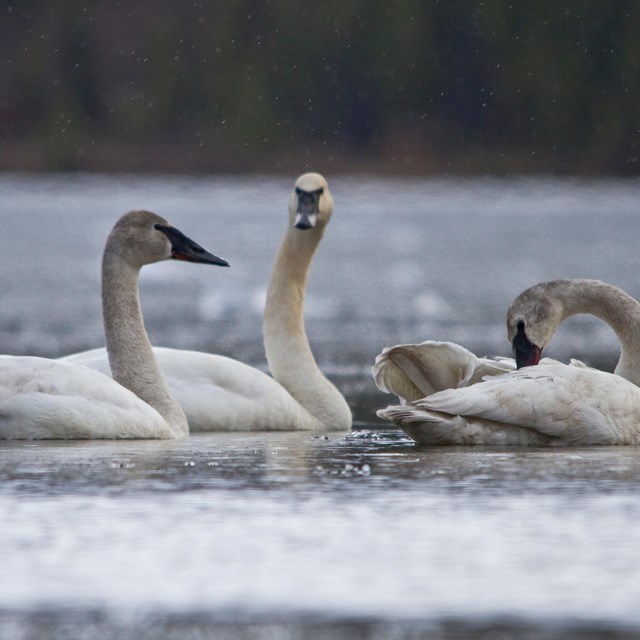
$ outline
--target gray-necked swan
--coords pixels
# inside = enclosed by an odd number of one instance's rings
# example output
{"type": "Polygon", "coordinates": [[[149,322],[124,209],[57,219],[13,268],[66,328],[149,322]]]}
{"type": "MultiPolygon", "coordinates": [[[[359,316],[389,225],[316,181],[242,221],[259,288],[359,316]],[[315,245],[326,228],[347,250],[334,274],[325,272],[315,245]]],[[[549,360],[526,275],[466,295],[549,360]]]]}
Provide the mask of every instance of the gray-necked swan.
{"type": "Polygon", "coordinates": [[[211,254],[185,236],[161,217],[147,211],[133,211],[121,217],[114,226],[106,242],[102,264],[102,302],[107,349],[114,379],[81,365],[38,357],[0,356],[0,439],[178,438],[188,436],[188,425],[184,413],[172,396],[154,356],[144,326],[138,297],[138,275],[142,266],[167,259],[171,259],[228,266],[226,261],[211,254]]]}
{"type": "MultiPolygon", "coordinates": [[[[173,394],[187,415],[190,431],[315,430],[346,430],[351,427],[352,417],[348,404],[338,390],[320,371],[313,356],[304,327],[304,295],[311,262],[333,210],[333,200],[326,180],[318,173],[305,173],[297,179],[289,199],[289,223],[274,266],[268,288],[263,327],[266,355],[273,378],[254,368],[224,356],[199,352],[155,347],[155,355],[163,370],[173,394]]],[[[68,356],[65,361],[80,362],[109,374],[108,364],[103,349],[68,356]]]]}
{"type": "Polygon", "coordinates": [[[640,445],[640,346],[640,303],[618,288],[596,280],[557,280],[536,285],[526,290],[514,300],[507,314],[508,335],[514,347],[517,366],[526,365],[517,371],[485,378],[481,384],[445,389],[401,406],[392,406],[378,412],[379,416],[398,424],[415,440],[422,444],[472,444],[553,446],[572,445],[640,445]],[[620,340],[621,356],[613,374],[586,367],[580,363],[575,366],[553,363],[535,368],[543,349],[563,319],[579,313],[590,313],[607,322],[613,329],[620,340]]]}

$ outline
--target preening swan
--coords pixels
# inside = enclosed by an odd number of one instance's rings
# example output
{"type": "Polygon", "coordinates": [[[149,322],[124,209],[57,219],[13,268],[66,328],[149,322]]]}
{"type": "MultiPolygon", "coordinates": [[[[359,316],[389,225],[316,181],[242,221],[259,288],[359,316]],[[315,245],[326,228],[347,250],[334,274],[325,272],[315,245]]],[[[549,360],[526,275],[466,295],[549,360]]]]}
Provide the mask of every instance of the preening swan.
{"type": "Polygon", "coordinates": [[[379,416],[399,424],[413,439],[422,444],[444,444],[553,445],[640,444],[640,387],[638,342],[640,326],[640,304],[617,287],[593,280],[557,280],[536,285],[526,290],[514,300],[507,314],[508,335],[514,347],[518,364],[535,364],[560,323],[569,316],[579,313],[590,313],[606,321],[616,333],[621,343],[621,356],[614,374],[591,369],[578,362],[571,366],[556,363],[538,367],[527,366],[517,371],[486,379],[480,384],[443,390],[403,406],[392,406],[378,412],[379,416]]]}
{"type": "MultiPolygon", "coordinates": [[[[372,374],[379,389],[397,395],[402,403],[413,401],[448,388],[458,388],[476,383],[486,376],[498,375],[532,364],[560,364],[555,360],[541,357],[543,349],[548,345],[561,322],[571,316],[582,313],[594,315],[608,323],[620,339],[621,357],[614,372],[640,386],[640,303],[617,287],[597,280],[577,279],[563,279],[536,284],[519,294],[512,302],[507,313],[507,332],[516,358],[496,356],[479,358],[462,346],[448,342],[428,341],[418,344],[407,344],[386,348],[378,355],[372,368],[372,374]]],[[[571,360],[571,365],[582,366],[579,360],[571,360]]]]}
{"type": "Polygon", "coordinates": [[[114,375],[114,379],[78,364],[33,357],[0,356],[0,439],[180,438],[188,435],[187,421],[180,407],[172,397],[163,375],[155,360],[143,323],[138,296],[138,275],[142,266],[163,260],[171,259],[228,266],[226,261],[211,254],[185,236],[161,217],[147,211],[135,211],[124,215],[116,223],[107,240],[102,260],[102,292],[103,314],[108,355],[114,375]]]}
{"type": "MultiPolygon", "coordinates": [[[[163,370],[173,394],[186,413],[191,431],[310,430],[345,430],[351,427],[351,412],[344,398],[322,373],[315,362],[305,331],[303,313],[305,289],[311,262],[333,210],[333,200],[326,180],[318,173],[305,173],[297,179],[289,199],[289,223],[273,269],[268,289],[264,318],[264,341],[267,359],[273,378],[252,367],[223,356],[199,352],[155,347],[155,355],[163,370]]],[[[104,350],[100,349],[67,357],[66,361],[80,362],[109,374],[109,369],[104,350]]]]}

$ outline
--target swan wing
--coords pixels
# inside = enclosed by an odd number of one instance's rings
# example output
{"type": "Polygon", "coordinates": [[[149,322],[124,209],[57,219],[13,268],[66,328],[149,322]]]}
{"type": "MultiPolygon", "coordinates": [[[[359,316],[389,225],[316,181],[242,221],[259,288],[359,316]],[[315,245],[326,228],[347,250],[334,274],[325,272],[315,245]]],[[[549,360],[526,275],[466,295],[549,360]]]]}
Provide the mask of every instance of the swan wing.
{"type": "MultiPolygon", "coordinates": [[[[455,390],[446,390],[420,400],[407,407],[389,407],[378,414],[403,426],[408,423],[413,431],[429,431],[436,424],[439,428],[439,441],[446,441],[446,429],[459,432],[450,436],[451,444],[561,444],[565,445],[632,444],[640,443],[640,389],[620,376],[578,366],[549,365],[542,367],[527,367],[515,372],[487,380],[482,384],[455,390]]],[[[425,442],[431,437],[427,434],[420,434],[417,441],[425,442]]]]}
{"type": "Polygon", "coordinates": [[[452,342],[426,341],[419,344],[404,344],[384,349],[377,357],[372,368],[372,374],[379,389],[397,395],[403,404],[411,402],[445,389],[463,387],[480,381],[486,376],[498,375],[515,369],[515,362],[509,358],[479,358],[463,347],[452,342]]]}
{"type": "Polygon", "coordinates": [[[175,436],[157,411],[138,398],[135,394],[98,372],[80,365],[35,357],[0,356],[0,439],[83,439],[112,438],[171,438],[175,436]]]}

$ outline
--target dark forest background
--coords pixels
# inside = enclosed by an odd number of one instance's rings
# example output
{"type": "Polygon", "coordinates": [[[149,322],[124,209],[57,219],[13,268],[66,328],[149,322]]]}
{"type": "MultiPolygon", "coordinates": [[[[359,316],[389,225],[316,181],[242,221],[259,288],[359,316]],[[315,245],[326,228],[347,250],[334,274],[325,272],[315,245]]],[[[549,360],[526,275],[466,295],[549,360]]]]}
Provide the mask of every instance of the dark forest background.
{"type": "Polygon", "coordinates": [[[218,2],[128,0],[106,2],[2,0],[0,18],[0,169],[205,172],[294,171],[310,166],[323,170],[424,174],[440,172],[529,172],[637,175],[640,146],[640,4],[637,0],[563,0],[559,1],[353,0],[238,0],[218,2]]]}

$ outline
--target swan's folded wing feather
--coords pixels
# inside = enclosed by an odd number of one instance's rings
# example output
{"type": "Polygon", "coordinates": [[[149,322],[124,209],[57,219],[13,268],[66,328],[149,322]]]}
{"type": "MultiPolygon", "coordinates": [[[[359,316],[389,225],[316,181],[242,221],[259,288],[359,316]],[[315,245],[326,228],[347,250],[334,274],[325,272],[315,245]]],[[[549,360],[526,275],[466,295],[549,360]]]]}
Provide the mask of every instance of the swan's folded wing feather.
{"type": "Polygon", "coordinates": [[[281,385],[266,373],[236,360],[220,355],[201,352],[155,347],[154,353],[165,374],[173,395],[185,410],[191,431],[247,431],[270,428],[280,430],[296,430],[309,423],[309,415],[305,408],[281,385]],[[215,406],[215,415],[211,414],[215,406]]]}
{"type": "Polygon", "coordinates": [[[428,445],[478,445],[511,446],[515,445],[544,446],[555,444],[555,439],[533,430],[513,425],[500,424],[478,418],[467,418],[459,416],[453,416],[405,405],[406,406],[391,406],[377,412],[378,416],[396,423],[414,440],[419,444],[428,445]]]}
{"type": "Polygon", "coordinates": [[[372,368],[372,374],[379,389],[397,395],[403,403],[414,401],[444,389],[455,388],[468,384],[474,373],[478,358],[468,350],[454,343],[433,341],[426,341],[419,344],[404,344],[384,349],[377,357],[372,368]]]}
{"type": "Polygon", "coordinates": [[[414,406],[424,410],[532,429],[548,436],[560,439],[569,444],[628,444],[638,439],[637,433],[640,429],[640,389],[621,377],[594,369],[562,365],[550,365],[543,367],[528,367],[513,373],[487,380],[482,384],[456,390],[443,391],[416,402],[414,406]]]}
{"type": "Polygon", "coordinates": [[[512,358],[500,357],[483,357],[477,359],[475,368],[470,378],[467,382],[467,385],[472,385],[485,379],[504,374],[516,370],[516,363],[512,358]]]}

